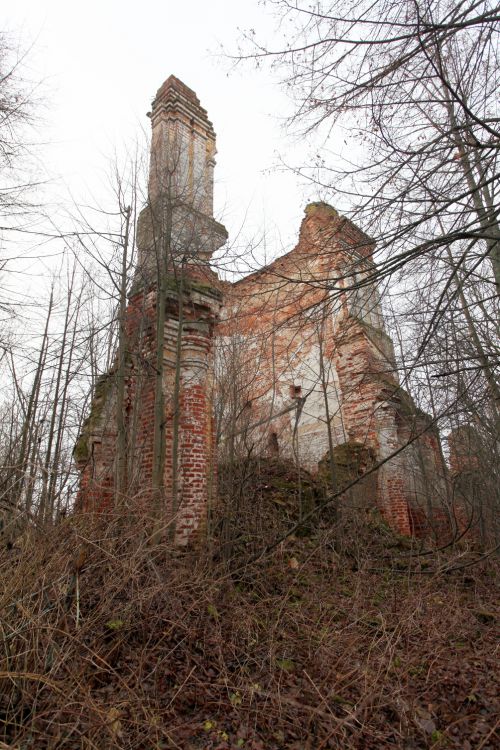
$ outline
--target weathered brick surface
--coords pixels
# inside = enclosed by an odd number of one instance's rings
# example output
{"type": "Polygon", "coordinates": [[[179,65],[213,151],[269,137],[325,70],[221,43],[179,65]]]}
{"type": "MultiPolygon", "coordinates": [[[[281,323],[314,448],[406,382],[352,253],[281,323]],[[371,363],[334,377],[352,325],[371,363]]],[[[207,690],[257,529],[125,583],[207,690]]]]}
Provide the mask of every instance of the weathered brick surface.
{"type": "MultiPolygon", "coordinates": [[[[372,261],[373,243],[363,232],[328,205],[309,204],[301,228],[298,244],[291,252],[226,290],[227,301],[219,333],[223,341],[235,336],[242,337],[247,359],[245,368],[250,376],[246,399],[252,408],[244,413],[252,435],[247,441],[255,444],[260,451],[298,458],[300,464],[313,471],[328,449],[325,394],[327,400],[334,445],[353,442],[371,449],[379,462],[384,462],[378,472],[375,494],[366,498],[366,505],[378,506],[383,516],[394,529],[403,534],[424,534],[435,517],[441,513],[446,497],[445,469],[440,452],[439,439],[435,431],[424,432],[426,415],[421,416],[408,395],[400,387],[395,367],[392,343],[386,334],[377,291],[369,279],[375,269],[372,261]],[[354,291],[351,287],[360,282],[365,285],[354,291]],[[301,412],[294,408],[282,413],[296,402],[301,412]],[[409,447],[398,453],[409,442],[409,447]]],[[[373,492],[373,483],[368,483],[367,492],[373,492]]]]}
{"type": "MultiPolygon", "coordinates": [[[[313,471],[329,449],[327,416],[334,445],[360,445],[381,464],[375,481],[363,482],[358,493],[366,492],[365,507],[377,506],[388,523],[401,534],[426,535],[446,506],[448,484],[438,436],[398,383],[392,344],[385,330],[377,289],[373,282],[373,240],[323,202],[307,205],[297,247],[269,265],[234,284],[220,284],[208,265],[212,253],[226,240],[225,230],[212,216],[215,133],[195,94],[172,76],[158,90],[151,115],[153,130],[148,203],[138,220],[138,267],[126,314],[127,347],[126,412],[128,451],[128,500],[145,508],[157,500],[152,489],[154,438],[158,258],[168,249],[170,265],[163,344],[164,444],[165,457],[163,512],[166,524],[172,517],[173,476],[177,476],[176,542],[184,544],[203,526],[209,497],[216,492],[213,407],[215,336],[219,353],[232,351],[233,361],[217,387],[238,392],[237,418],[227,428],[222,441],[244,436],[245,448],[256,454],[289,457],[313,471]],[[179,428],[177,465],[174,470],[174,420],[178,416],[179,428]],[[183,320],[179,360],[177,354],[179,318],[183,320]],[[179,269],[182,265],[184,292],[179,291],[179,269]],[[174,398],[177,369],[179,376],[179,399],[174,398]],[[226,299],[220,323],[222,288],[226,299]]],[[[115,502],[116,413],[115,374],[112,370],[99,383],[91,414],[75,454],[81,470],[80,505],[97,511],[115,502]]]]}

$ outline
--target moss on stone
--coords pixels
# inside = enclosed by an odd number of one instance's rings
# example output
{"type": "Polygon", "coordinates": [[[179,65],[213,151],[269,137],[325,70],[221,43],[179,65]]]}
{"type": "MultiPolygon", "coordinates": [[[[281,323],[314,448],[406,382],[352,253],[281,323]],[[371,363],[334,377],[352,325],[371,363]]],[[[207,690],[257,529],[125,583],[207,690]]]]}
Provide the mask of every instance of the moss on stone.
{"type": "MultiPolygon", "coordinates": [[[[307,473],[303,472],[299,487],[298,476],[289,475],[285,478],[272,475],[268,476],[267,494],[269,498],[274,504],[287,509],[293,516],[298,508],[298,504],[299,493],[301,498],[302,511],[305,515],[312,510],[318,502],[320,498],[317,487],[307,473]]],[[[296,475],[296,470],[294,466],[294,472],[296,475]]]]}
{"type": "Polygon", "coordinates": [[[88,461],[90,457],[90,451],[88,443],[88,436],[83,430],[85,430],[85,422],[84,424],[81,433],[74,447],[73,452],[73,456],[77,463],[82,463],[88,461]]]}
{"type": "Polygon", "coordinates": [[[319,201],[315,202],[312,202],[306,205],[304,210],[307,217],[319,211],[330,213],[332,218],[340,218],[337,210],[327,203],[319,201]]]}
{"type": "Polygon", "coordinates": [[[222,293],[217,288],[210,284],[204,284],[200,282],[188,279],[186,290],[191,291],[197,292],[201,294],[209,295],[218,299],[222,299],[222,293]]]}
{"type": "MultiPolygon", "coordinates": [[[[335,466],[337,481],[340,488],[344,487],[354,480],[363,475],[375,462],[375,456],[372,449],[360,443],[353,441],[348,441],[334,447],[333,456],[335,466]]],[[[330,456],[328,451],[318,464],[319,475],[327,484],[330,480],[330,456]]]]}
{"type": "MultiPolygon", "coordinates": [[[[220,301],[222,297],[221,291],[211,284],[198,281],[185,276],[183,284],[185,293],[197,292],[197,293],[210,296],[220,301]]],[[[137,278],[133,283],[130,289],[129,297],[133,297],[143,290],[149,291],[157,288],[156,282],[150,279],[137,278]]],[[[165,288],[167,293],[179,294],[180,278],[170,273],[165,280],[165,288]]]]}
{"type": "Polygon", "coordinates": [[[97,381],[95,388],[89,415],[83,423],[81,432],[73,450],[73,456],[78,463],[82,463],[89,460],[90,456],[90,450],[89,439],[92,433],[97,426],[102,414],[107,401],[108,395],[112,387],[114,380],[113,376],[115,372],[111,371],[100,376],[97,381]]]}

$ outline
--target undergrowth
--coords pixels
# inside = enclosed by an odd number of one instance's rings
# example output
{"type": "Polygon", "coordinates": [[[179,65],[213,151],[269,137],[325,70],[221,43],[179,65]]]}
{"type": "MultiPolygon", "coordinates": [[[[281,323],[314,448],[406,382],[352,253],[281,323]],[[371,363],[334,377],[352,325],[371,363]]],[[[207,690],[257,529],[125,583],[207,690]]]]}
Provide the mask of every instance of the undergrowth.
{"type": "Polygon", "coordinates": [[[330,524],[320,524],[309,535],[291,538],[250,565],[241,550],[230,559],[220,559],[216,544],[182,552],[148,540],[146,521],[73,516],[45,534],[30,529],[0,558],[0,598],[2,653],[0,696],[1,746],[21,750],[50,748],[112,750],[178,748],[185,750],[237,748],[256,750],[347,748],[367,750],[373,748],[449,748],[492,750],[500,741],[496,700],[496,576],[492,561],[464,567],[476,558],[467,548],[425,555],[395,537],[376,519],[344,524],[342,554],[337,553],[330,524]]]}

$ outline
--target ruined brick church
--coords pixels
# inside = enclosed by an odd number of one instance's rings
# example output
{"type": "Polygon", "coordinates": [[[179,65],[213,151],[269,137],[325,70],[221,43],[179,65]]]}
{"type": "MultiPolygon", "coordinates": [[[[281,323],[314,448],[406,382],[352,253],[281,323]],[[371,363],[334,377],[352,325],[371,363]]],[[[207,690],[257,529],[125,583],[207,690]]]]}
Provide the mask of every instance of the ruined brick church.
{"type": "MultiPolygon", "coordinates": [[[[375,278],[374,243],[363,231],[324,202],[307,205],[296,247],[270,264],[233,283],[219,280],[210,259],[227,241],[227,230],[213,218],[215,132],[195,93],[172,75],[158,90],[151,110],[152,136],[148,201],[137,223],[138,260],[126,311],[127,351],[123,415],[127,433],[128,501],[147,507],[153,492],[152,473],[162,451],[162,494],[165,518],[175,517],[175,540],[183,545],[204,526],[207,508],[217,495],[217,451],[236,435],[254,455],[290,458],[312,473],[327,456],[356,455],[360,471],[381,464],[364,490],[366,507],[377,507],[387,522],[399,533],[421,535],[445,497],[445,469],[438,434],[427,417],[400,386],[392,342],[385,329],[375,278]],[[232,420],[221,418],[230,388],[238,392],[232,420]],[[161,373],[160,397],[157,389],[159,366],[161,373]]],[[[100,509],[116,502],[116,366],[100,378],[74,455],[81,475],[78,503],[85,509],[100,509]]]]}

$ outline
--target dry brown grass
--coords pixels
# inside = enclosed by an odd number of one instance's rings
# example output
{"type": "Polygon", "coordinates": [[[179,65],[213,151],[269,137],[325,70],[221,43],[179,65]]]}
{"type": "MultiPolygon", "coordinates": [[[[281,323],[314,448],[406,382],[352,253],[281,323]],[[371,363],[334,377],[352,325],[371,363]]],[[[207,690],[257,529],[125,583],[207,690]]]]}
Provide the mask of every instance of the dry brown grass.
{"type": "Polygon", "coordinates": [[[46,534],[26,532],[13,549],[1,552],[0,583],[2,658],[0,673],[1,747],[78,749],[243,748],[254,750],[345,748],[451,748],[493,750],[500,742],[496,711],[495,572],[492,562],[444,573],[432,573],[439,568],[456,566],[473,559],[467,549],[420,557],[400,544],[379,522],[345,524],[345,554],[340,558],[333,549],[328,525],[301,539],[293,538],[253,565],[244,565],[244,551],[236,546],[234,559],[219,562],[204,549],[180,553],[163,544],[148,544],[145,519],[130,522],[102,516],[97,519],[70,517],[46,534]]]}

